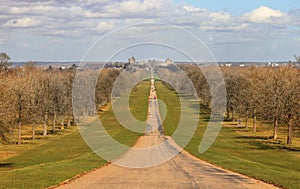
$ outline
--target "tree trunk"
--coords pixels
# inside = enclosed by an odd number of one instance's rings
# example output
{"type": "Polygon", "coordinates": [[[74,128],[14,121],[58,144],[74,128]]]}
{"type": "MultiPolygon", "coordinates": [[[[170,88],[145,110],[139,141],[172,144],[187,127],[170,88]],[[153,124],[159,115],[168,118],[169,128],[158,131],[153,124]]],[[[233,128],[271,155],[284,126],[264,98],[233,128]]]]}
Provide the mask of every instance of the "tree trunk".
{"type": "Polygon", "coordinates": [[[293,130],[293,124],[292,119],[291,117],[288,121],[288,133],[287,140],[287,144],[290,145],[292,144],[292,140],[293,130]]]}
{"type": "Polygon", "coordinates": [[[18,145],[21,145],[21,126],[22,122],[19,122],[18,125],[18,145]]]}
{"type": "Polygon", "coordinates": [[[32,130],[32,140],[35,140],[35,126],[36,128],[35,117],[36,116],[34,113],[33,117],[33,121],[32,130]]]}
{"type": "Polygon", "coordinates": [[[227,120],[231,119],[230,118],[230,111],[227,107],[227,110],[226,115],[227,113],[226,117],[227,115],[227,120]]]}
{"type": "Polygon", "coordinates": [[[249,114],[249,110],[247,110],[246,113],[245,128],[248,129],[248,124],[249,114]]]}
{"type": "Polygon", "coordinates": [[[256,109],[254,109],[253,114],[253,132],[255,133],[257,130],[257,123],[255,122],[257,122],[256,118],[257,120],[256,115],[256,109]]]}
{"type": "Polygon", "coordinates": [[[36,128],[35,121],[32,126],[32,140],[35,140],[35,126],[36,128]]]}
{"type": "Polygon", "coordinates": [[[47,123],[48,117],[47,113],[44,117],[44,121],[43,132],[43,136],[47,136],[47,123]]]}
{"type": "Polygon", "coordinates": [[[71,120],[69,114],[68,116],[67,120],[68,118],[67,123],[67,127],[70,127],[71,125],[71,120]]]}
{"type": "Polygon", "coordinates": [[[55,133],[56,122],[57,114],[58,113],[54,112],[54,115],[52,129],[52,134],[55,133]]]}
{"type": "Polygon", "coordinates": [[[62,116],[61,123],[61,130],[64,130],[64,118],[62,116]]]}
{"type": "Polygon", "coordinates": [[[242,120],[240,114],[238,117],[238,126],[239,128],[242,127],[242,120]]]}
{"type": "Polygon", "coordinates": [[[277,134],[278,122],[278,118],[276,117],[274,121],[274,126],[273,139],[276,140],[277,140],[277,136],[278,138],[277,134]]]}
{"type": "Polygon", "coordinates": [[[232,121],[235,121],[235,112],[236,111],[232,110],[232,121]]]}

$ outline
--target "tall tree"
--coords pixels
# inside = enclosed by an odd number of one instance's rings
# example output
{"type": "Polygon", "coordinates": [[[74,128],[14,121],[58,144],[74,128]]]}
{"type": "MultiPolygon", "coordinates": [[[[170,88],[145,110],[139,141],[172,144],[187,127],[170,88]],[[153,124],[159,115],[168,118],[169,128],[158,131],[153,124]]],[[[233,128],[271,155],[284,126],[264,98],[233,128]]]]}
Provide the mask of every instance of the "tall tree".
{"type": "Polygon", "coordinates": [[[26,113],[28,113],[28,111],[26,111],[27,106],[28,108],[27,101],[28,103],[27,94],[27,83],[25,79],[26,78],[21,78],[17,80],[16,80],[14,85],[12,89],[12,96],[11,96],[14,100],[13,99],[14,105],[14,112],[16,113],[16,117],[18,132],[18,143],[20,146],[21,142],[21,128],[23,123],[27,117],[26,113]]]}
{"type": "Polygon", "coordinates": [[[8,143],[9,141],[9,133],[11,129],[10,119],[12,111],[11,110],[12,106],[11,105],[10,98],[8,98],[8,96],[10,89],[8,81],[8,79],[3,77],[0,77],[0,144],[1,142],[8,143]]]}
{"type": "Polygon", "coordinates": [[[284,68],[283,72],[285,73],[283,80],[284,85],[282,86],[284,91],[282,97],[283,104],[282,109],[282,115],[285,119],[288,128],[287,139],[287,143],[288,145],[292,144],[293,132],[293,127],[295,123],[295,118],[297,115],[299,111],[300,107],[300,79],[298,70],[295,69],[290,67],[286,67],[288,68],[284,68]]]}

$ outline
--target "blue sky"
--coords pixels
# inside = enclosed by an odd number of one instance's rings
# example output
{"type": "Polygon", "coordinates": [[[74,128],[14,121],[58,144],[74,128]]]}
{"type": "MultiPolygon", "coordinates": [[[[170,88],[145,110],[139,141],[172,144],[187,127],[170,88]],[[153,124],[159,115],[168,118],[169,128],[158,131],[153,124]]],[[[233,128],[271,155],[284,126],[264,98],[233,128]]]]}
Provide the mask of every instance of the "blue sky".
{"type": "MultiPolygon", "coordinates": [[[[93,59],[101,61],[106,58],[121,50],[113,47],[118,46],[123,49],[122,44],[132,44],[151,39],[172,39],[183,44],[185,36],[171,36],[172,32],[166,33],[159,27],[142,32],[146,28],[136,27],[129,27],[115,35],[111,32],[127,26],[139,23],[166,23],[190,32],[202,41],[202,43],[214,56],[217,61],[272,61],[293,60],[293,54],[300,54],[300,2],[296,0],[174,0],[83,0],[63,1],[59,0],[41,1],[28,0],[24,1],[14,0],[2,0],[0,6],[0,51],[8,53],[13,61],[27,61],[31,60],[42,61],[76,61],[81,60],[94,43],[104,36],[109,39],[109,43],[98,46],[103,51],[95,51],[98,56],[93,59]],[[107,52],[113,53],[108,55],[107,52]]],[[[179,60],[185,58],[180,53],[160,48],[153,47],[153,51],[146,48],[137,48],[133,50],[122,51],[122,56],[115,56],[124,61],[129,57],[135,56],[141,59],[150,57],[160,59],[171,58],[179,60]]],[[[192,47],[197,44],[191,44],[186,49],[198,51],[192,47]]]]}
{"type": "Polygon", "coordinates": [[[177,0],[173,1],[182,4],[188,4],[192,5],[196,7],[200,7],[205,8],[212,11],[227,11],[233,14],[238,15],[239,15],[257,8],[263,5],[263,6],[267,6],[273,9],[277,9],[286,12],[290,10],[299,8],[300,4],[299,0],[177,0]]]}

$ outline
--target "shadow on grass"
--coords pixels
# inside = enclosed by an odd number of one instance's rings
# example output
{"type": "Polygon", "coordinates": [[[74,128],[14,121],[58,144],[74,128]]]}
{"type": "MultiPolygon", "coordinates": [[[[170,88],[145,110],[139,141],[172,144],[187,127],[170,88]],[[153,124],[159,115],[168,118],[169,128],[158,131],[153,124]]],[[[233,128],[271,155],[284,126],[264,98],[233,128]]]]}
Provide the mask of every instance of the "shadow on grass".
{"type": "Polygon", "coordinates": [[[4,167],[8,167],[14,165],[11,163],[0,163],[0,168],[4,167]]]}
{"type": "MultiPolygon", "coordinates": [[[[239,139],[249,139],[253,140],[254,139],[265,140],[269,140],[273,138],[272,136],[238,136],[234,138],[239,139]]],[[[243,126],[242,128],[244,128],[243,126]]]]}
{"type": "Polygon", "coordinates": [[[0,171],[5,171],[15,169],[13,167],[13,163],[0,163],[0,171]]]}
{"type": "Polygon", "coordinates": [[[248,141],[239,141],[242,142],[247,143],[255,147],[260,150],[285,150],[295,152],[300,152],[300,147],[297,147],[287,146],[280,141],[278,140],[273,140],[273,137],[271,136],[268,137],[264,136],[239,136],[234,138],[239,139],[245,139],[248,141]],[[248,139],[250,140],[247,140],[248,139]]]}
{"type": "Polygon", "coordinates": [[[257,147],[258,149],[263,150],[274,150],[279,149],[278,146],[276,146],[260,142],[261,141],[250,141],[249,144],[257,147]]]}
{"type": "Polygon", "coordinates": [[[281,148],[289,151],[297,152],[300,152],[300,148],[298,147],[292,147],[284,146],[281,148]]]}

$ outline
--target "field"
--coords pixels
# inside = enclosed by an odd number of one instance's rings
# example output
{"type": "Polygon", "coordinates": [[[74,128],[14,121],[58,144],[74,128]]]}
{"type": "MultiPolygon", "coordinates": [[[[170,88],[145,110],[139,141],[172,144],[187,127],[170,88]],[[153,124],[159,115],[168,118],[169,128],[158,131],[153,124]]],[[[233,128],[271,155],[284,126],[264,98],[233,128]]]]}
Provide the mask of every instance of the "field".
{"type": "MultiPolygon", "coordinates": [[[[250,132],[252,128],[246,129],[237,127],[236,123],[232,122],[225,122],[223,127],[217,139],[211,148],[206,152],[202,154],[198,153],[199,146],[209,118],[209,111],[203,107],[201,110],[201,120],[197,129],[192,139],[185,149],[190,153],[199,158],[221,167],[237,172],[286,188],[300,188],[300,138],[295,138],[292,146],[286,146],[285,143],[286,129],[281,128],[279,132],[279,139],[275,141],[269,138],[272,136],[272,127],[268,124],[259,124],[258,131],[257,133],[250,132]]],[[[165,130],[167,135],[171,135],[176,128],[180,114],[178,107],[179,99],[176,93],[166,88],[161,83],[157,83],[158,98],[162,100],[168,108],[168,112],[164,124],[165,130]]]]}

